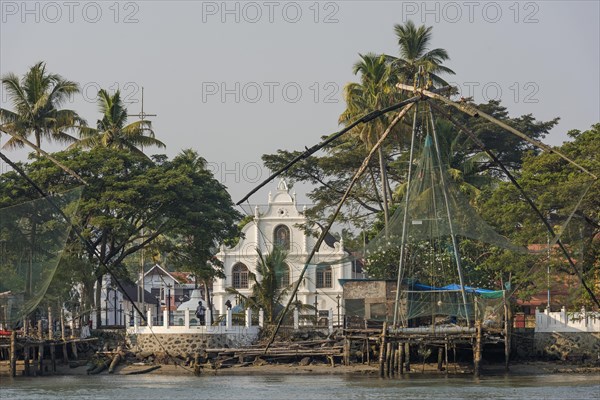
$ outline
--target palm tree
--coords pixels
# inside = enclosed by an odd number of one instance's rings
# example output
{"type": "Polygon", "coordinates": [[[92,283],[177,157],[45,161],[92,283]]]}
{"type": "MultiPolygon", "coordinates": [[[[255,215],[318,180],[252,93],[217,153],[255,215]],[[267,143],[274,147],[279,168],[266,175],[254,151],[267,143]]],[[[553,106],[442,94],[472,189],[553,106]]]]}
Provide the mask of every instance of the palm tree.
{"type": "Polygon", "coordinates": [[[287,252],[282,249],[278,246],[274,246],[272,251],[265,256],[260,249],[257,249],[258,259],[256,270],[257,274],[249,273],[249,278],[253,282],[251,296],[246,296],[233,288],[228,288],[227,292],[238,295],[251,307],[263,309],[267,323],[273,323],[279,311],[282,306],[282,302],[289,292],[291,285],[282,285],[282,278],[284,271],[288,268],[286,262],[287,252]]]}
{"type": "Polygon", "coordinates": [[[45,63],[39,61],[20,79],[15,73],[8,73],[2,77],[2,83],[14,106],[15,111],[0,108],[0,130],[12,135],[2,148],[11,148],[22,147],[29,142],[27,138],[33,135],[35,140],[36,150],[39,156],[42,138],[66,143],[78,140],[67,133],[68,130],[85,125],[85,121],[74,111],[59,108],[67,101],[69,97],[79,92],[79,84],[65,79],[61,75],[47,73],[45,63]]]}
{"type": "MultiPolygon", "coordinates": [[[[348,83],[343,90],[347,109],[339,116],[339,124],[348,125],[357,119],[373,111],[381,109],[394,103],[398,96],[397,92],[394,87],[394,71],[386,56],[369,53],[365,55],[359,54],[360,60],[353,65],[353,74],[360,74],[360,83],[348,83]]],[[[390,116],[384,115],[376,119],[355,128],[354,133],[368,148],[372,147],[391,122],[390,116]]],[[[382,202],[386,227],[389,214],[388,208],[389,186],[387,179],[385,155],[381,145],[378,150],[381,184],[382,202]]]]}
{"type": "Polygon", "coordinates": [[[127,111],[121,99],[119,89],[111,96],[106,90],[102,89],[98,92],[99,100],[99,109],[102,115],[102,119],[97,121],[97,129],[87,127],[80,130],[81,139],[70,147],[75,147],[92,148],[98,146],[119,149],[124,149],[147,157],[142,150],[144,146],[156,146],[160,148],[165,148],[164,143],[156,139],[152,130],[150,121],[142,120],[127,124],[127,111]]]}
{"type": "Polygon", "coordinates": [[[450,59],[446,50],[439,48],[429,50],[433,27],[426,27],[423,25],[417,28],[412,21],[408,20],[405,25],[396,24],[394,27],[395,33],[398,41],[400,57],[387,56],[400,80],[408,84],[413,84],[415,75],[419,72],[421,66],[435,84],[447,85],[447,82],[442,79],[439,75],[441,73],[453,74],[455,72],[441,64],[445,61],[450,59]]]}

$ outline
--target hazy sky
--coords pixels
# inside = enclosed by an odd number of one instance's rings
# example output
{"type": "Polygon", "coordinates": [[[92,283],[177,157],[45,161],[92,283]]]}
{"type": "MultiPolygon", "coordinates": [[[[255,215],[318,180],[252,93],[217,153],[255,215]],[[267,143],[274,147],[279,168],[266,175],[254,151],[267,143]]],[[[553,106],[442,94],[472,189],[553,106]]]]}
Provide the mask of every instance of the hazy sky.
{"type": "MultiPolygon", "coordinates": [[[[28,2],[0,0],[0,73],[14,72],[22,76],[36,61],[46,61],[48,70],[80,83],[84,91],[69,104],[93,126],[98,118],[96,96],[98,88],[121,89],[131,114],[140,112],[141,86],[145,87],[144,112],[159,114],[152,119],[157,137],[167,144],[166,154],[173,157],[183,148],[193,148],[208,160],[217,178],[227,185],[235,202],[269,174],[261,165],[260,155],[282,149],[300,149],[318,142],[321,136],[338,130],[337,119],[344,107],[341,95],[344,84],[357,78],[350,71],[360,52],[398,53],[393,26],[411,19],[416,23],[433,26],[433,46],[447,49],[452,59],[446,64],[457,74],[446,78],[460,87],[464,96],[472,95],[479,102],[498,97],[514,116],[530,113],[542,121],[561,116],[561,122],[544,141],[560,145],[571,128],[584,130],[600,120],[600,9],[598,1],[481,2],[477,1],[438,2],[362,1],[259,1],[255,2],[167,1],[28,2]]],[[[266,190],[250,199],[253,203],[266,202],[266,190]]],[[[1,107],[12,108],[3,91],[0,98],[1,107]]],[[[6,153],[15,158],[24,159],[24,151],[6,153]]]]}

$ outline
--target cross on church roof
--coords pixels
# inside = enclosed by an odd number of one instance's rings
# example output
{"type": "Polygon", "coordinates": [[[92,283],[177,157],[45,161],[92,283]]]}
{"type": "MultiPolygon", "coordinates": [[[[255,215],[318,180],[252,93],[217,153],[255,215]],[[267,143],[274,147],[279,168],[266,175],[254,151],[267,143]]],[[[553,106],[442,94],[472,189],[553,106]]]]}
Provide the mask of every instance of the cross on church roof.
{"type": "Polygon", "coordinates": [[[148,114],[144,112],[144,87],[142,87],[141,100],[141,109],[140,113],[136,114],[129,114],[127,115],[132,117],[136,116],[143,121],[144,121],[146,117],[158,116],[156,115],[158,114],[148,114]]]}

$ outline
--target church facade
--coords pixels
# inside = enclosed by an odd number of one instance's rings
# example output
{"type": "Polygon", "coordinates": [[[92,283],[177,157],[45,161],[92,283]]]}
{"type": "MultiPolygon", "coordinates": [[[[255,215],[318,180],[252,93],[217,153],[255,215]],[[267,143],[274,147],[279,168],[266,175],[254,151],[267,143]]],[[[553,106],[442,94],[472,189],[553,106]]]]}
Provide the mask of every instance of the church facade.
{"type": "MultiPolygon", "coordinates": [[[[226,288],[233,288],[243,295],[250,295],[253,283],[249,276],[250,272],[255,273],[258,259],[257,248],[266,256],[273,249],[274,245],[279,246],[287,251],[287,271],[283,271],[280,283],[284,286],[294,284],[299,277],[308,255],[318,240],[314,235],[308,234],[299,226],[306,224],[305,208],[300,211],[297,207],[295,194],[290,195],[286,182],[281,179],[274,194],[269,193],[267,207],[262,212],[257,205],[254,210],[253,220],[244,226],[242,230],[243,236],[237,244],[229,249],[222,245],[217,257],[224,265],[225,278],[216,280],[213,285],[213,302],[216,313],[222,313],[228,299],[234,306],[238,300],[235,295],[227,292],[226,288]]],[[[296,299],[305,304],[316,305],[320,316],[326,315],[329,310],[333,310],[334,322],[344,314],[340,279],[362,278],[362,274],[356,270],[356,266],[343,246],[343,241],[339,241],[329,234],[316,253],[300,284],[296,299]]]]}

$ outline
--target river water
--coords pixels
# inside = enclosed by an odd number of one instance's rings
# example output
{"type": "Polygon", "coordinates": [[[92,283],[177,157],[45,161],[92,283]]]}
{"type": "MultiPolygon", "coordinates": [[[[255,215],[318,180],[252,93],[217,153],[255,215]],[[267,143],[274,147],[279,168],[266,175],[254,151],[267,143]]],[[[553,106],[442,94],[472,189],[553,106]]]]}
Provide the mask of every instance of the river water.
{"type": "Polygon", "coordinates": [[[267,400],[276,399],[291,400],[336,399],[476,399],[526,399],[530,400],[545,399],[600,399],[600,377],[596,375],[559,374],[528,376],[499,376],[476,379],[471,376],[446,376],[407,375],[401,378],[381,379],[370,376],[342,375],[302,375],[245,376],[229,375],[192,377],[156,375],[120,376],[116,375],[45,377],[12,379],[1,377],[0,399],[36,399],[118,400],[223,399],[267,400]]]}

